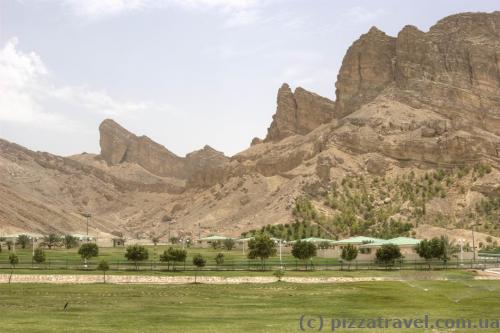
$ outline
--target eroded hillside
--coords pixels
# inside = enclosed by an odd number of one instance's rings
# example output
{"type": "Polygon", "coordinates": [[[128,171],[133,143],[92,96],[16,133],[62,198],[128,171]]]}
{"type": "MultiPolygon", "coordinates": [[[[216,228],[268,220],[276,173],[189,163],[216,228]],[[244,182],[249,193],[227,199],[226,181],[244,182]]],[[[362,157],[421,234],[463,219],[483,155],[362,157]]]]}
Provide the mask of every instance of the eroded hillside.
{"type": "Polygon", "coordinates": [[[93,212],[93,232],[102,232],[103,237],[119,230],[131,237],[143,237],[151,230],[164,229],[168,220],[174,233],[195,236],[199,234],[220,233],[235,235],[267,225],[289,225],[295,221],[314,224],[316,234],[335,236],[365,233],[380,235],[423,233],[427,230],[468,229],[473,222],[481,221],[480,230],[498,237],[500,180],[500,12],[459,14],[442,19],[426,33],[408,25],[394,38],[374,27],[354,42],[347,52],[337,78],[335,102],[299,87],[293,90],[285,83],[278,91],[276,112],[265,139],[254,138],[249,148],[231,157],[207,146],[182,158],[149,138],[131,133],[112,120],[104,120],[100,127],[101,154],[97,155],[85,154],[65,158],[31,151],[4,141],[0,145],[0,215],[3,228],[9,231],[82,231],[84,220],[79,213],[83,211],[93,212]]]}

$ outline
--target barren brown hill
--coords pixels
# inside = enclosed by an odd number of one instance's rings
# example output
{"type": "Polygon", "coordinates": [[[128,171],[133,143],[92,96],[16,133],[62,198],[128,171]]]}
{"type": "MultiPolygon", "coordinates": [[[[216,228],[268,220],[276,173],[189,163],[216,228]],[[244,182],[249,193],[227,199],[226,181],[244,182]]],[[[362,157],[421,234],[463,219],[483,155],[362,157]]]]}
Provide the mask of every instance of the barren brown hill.
{"type": "Polygon", "coordinates": [[[446,229],[467,230],[474,223],[481,222],[480,231],[499,237],[500,194],[500,12],[458,14],[442,19],[426,33],[408,25],[394,38],[374,27],[352,44],[346,54],[337,78],[335,102],[297,87],[293,92],[286,83],[279,89],[276,112],[265,139],[255,138],[248,149],[230,157],[207,146],[184,157],[177,156],[149,138],[136,136],[111,120],[104,120],[100,127],[101,155],[84,154],[65,158],[43,153],[35,153],[3,140],[0,145],[0,225],[6,231],[82,231],[84,219],[77,212],[92,211],[94,232],[122,231],[131,237],[138,237],[153,229],[166,228],[162,220],[173,219],[173,233],[192,235],[218,233],[234,235],[271,224],[276,225],[285,238],[312,234],[335,237],[357,234],[393,235],[408,234],[428,236],[428,231],[447,233],[446,229]]]}

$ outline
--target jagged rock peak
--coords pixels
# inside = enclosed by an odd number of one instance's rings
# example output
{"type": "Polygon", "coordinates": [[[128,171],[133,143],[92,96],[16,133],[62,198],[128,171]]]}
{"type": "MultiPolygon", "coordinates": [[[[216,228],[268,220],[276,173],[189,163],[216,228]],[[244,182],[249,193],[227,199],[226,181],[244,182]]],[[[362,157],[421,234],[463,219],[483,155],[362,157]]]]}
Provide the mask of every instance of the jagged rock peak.
{"type": "MultiPolygon", "coordinates": [[[[273,120],[268,130],[267,136],[264,140],[265,142],[274,141],[278,141],[286,137],[297,134],[305,135],[319,126],[332,120],[334,116],[335,103],[327,98],[323,97],[299,87],[293,92],[288,84],[284,83],[278,91],[276,112],[273,116],[273,120]]],[[[254,140],[252,144],[256,144],[260,142],[254,140]]]]}
{"type": "Polygon", "coordinates": [[[105,119],[99,127],[101,152],[100,156],[110,165],[115,165],[126,162],[139,164],[147,170],[157,175],[184,178],[186,173],[183,167],[183,159],[168,150],[163,146],[144,136],[139,137],[125,129],[112,119],[105,119]]]}
{"type": "MultiPolygon", "coordinates": [[[[464,116],[471,119],[481,117],[475,111],[486,110],[486,114],[494,115],[500,113],[500,109],[497,101],[500,85],[500,12],[489,13],[468,13],[453,15],[441,20],[427,32],[423,32],[412,26],[405,26],[396,38],[388,36],[377,29],[373,28],[354,42],[345,55],[336,84],[336,115],[343,116],[350,114],[366,104],[372,101],[384,91],[392,90],[392,94],[398,99],[420,109],[423,104],[442,110],[461,110],[464,116]]],[[[500,133],[499,121],[492,118],[492,122],[483,122],[487,128],[497,127],[496,133],[500,133]]]]}
{"type": "Polygon", "coordinates": [[[375,26],[372,26],[369,30],[365,35],[369,36],[372,35],[385,35],[387,34],[375,26]]]}

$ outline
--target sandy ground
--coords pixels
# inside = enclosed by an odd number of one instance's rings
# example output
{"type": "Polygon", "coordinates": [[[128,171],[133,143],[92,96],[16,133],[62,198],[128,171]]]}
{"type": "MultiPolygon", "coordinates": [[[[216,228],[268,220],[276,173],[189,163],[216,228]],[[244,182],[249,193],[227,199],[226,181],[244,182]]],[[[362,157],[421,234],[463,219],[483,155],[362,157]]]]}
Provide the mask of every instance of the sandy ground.
{"type": "MultiPolygon", "coordinates": [[[[103,283],[103,275],[58,275],[14,274],[11,278],[11,283],[41,283],[64,284],[80,284],[103,283]]],[[[105,277],[107,283],[120,284],[185,284],[194,283],[194,276],[135,276],[109,275],[105,277]]],[[[398,277],[283,277],[281,281],[292,283],[303,283],[307,284],[324,283],[374,282],[387,281],[401,281],[408,280],[398,277]]],[[[257,284],[272,283],[278,280],[274,277],[231,277],[209,276],[201,276],[197,278],[197,282],[207,284],[241,284],[248,283],[257,284]]],[[[500,280],[500,270],[491,270],[487,271],[480,271],[474,279],[483,280],[500,280]]],[[[0,283],[9,283],[9,274],[0,274],[0,283]]],[[[432,280],[446,280],[443,278],[439,277],[432,280]]]]}

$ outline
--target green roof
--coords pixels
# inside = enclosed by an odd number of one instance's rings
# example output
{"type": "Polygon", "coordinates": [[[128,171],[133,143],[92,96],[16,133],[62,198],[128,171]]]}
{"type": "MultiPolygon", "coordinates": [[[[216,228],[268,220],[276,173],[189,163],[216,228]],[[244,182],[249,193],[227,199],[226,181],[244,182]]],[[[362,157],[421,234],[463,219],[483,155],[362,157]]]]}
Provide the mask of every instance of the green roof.
{"type": "MultiPolygon", "coordinates": [[[[310,238],[300,239],[300,241],[305,242],[319,243],[324,242],[334,242],[334,240],[321,238],[315,237],[308,237],[310,238]]],[[[297,240],[296,240],[289,242],[292,243],[297,242],[297,240]]]]}
{"type": "Polygon", "coordinates": [[[398,237],[393,239],[378,241],[380,242],[376,242],[363,245],[366,247],[377,246],[381,246],[385,244],[392,244],[400,246],[415,246],[421,242],[421,240],[407,237],[398,237]]]}
{"type": "Polygon", "coordinates": [[[336,245],[351,244],[355,244],[372,243],[383,242],[386,240],[376,238],[361,236],[355,236],[357,237],[353,237],[337,241],[336,241],[332,244],[336,245]]]}
{"type": "Polygon", "coordinates": [[[242,238],[235,240],[238,242],[247,242],[252,239],[254,238],[252,237],[248,237],[246,238],[242,238]]]}
{"type": "Polygon", "coordinates": [[[203,237],[205,238],[200,238],[200,240],[205,241],[215,241],[222,240],[231,239],[231,237],[222,236],[214,235],[213,236],[203,237]]]}
{"type": "MultiPolygon", "coordinates": [[[[235,240],[238,242],[247,242],[255,237],[253,237],[253,236],[251,237],[243,238],[235,240]]],[[[283,242],[286,241],[278,238],[270,237],[271,240],[276,241],[281,241],[283,242]]]]}

